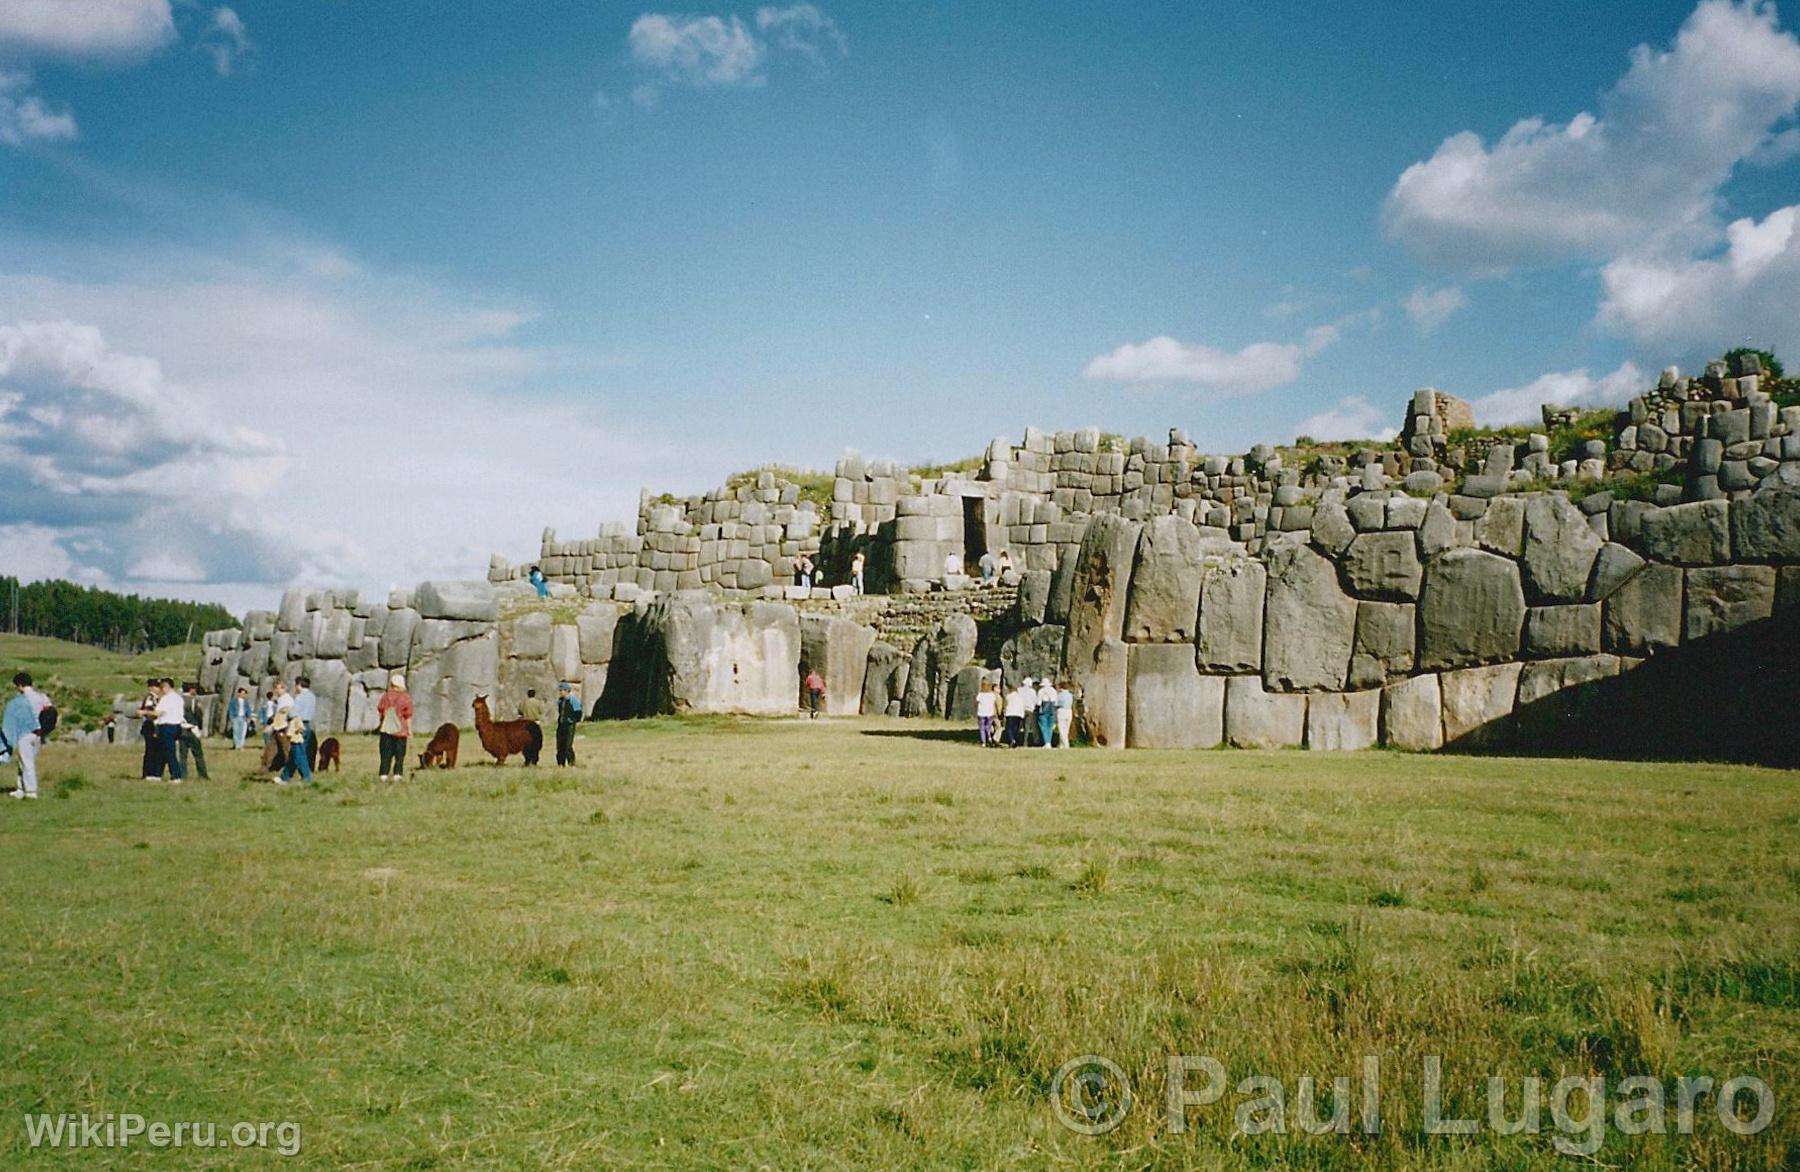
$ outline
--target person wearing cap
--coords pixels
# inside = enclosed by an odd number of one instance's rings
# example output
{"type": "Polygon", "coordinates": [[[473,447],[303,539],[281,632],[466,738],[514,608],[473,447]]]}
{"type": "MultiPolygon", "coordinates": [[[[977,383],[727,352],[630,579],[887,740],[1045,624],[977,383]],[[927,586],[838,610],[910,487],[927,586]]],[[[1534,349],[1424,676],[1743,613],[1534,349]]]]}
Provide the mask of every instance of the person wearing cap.
{"type": "Polygon", "coordinates": [[[573,744],[575,729],[584,716],[582,701],[578,691],[571,682],[565,681],[559,684],[558,692],[556,738],[556,762],[558,766],[574,766],[576,762],[573,744]]]}
{"type": "Polygon", "coordinates": [[[1035,696],[1036,712],[1040,747],[1048,749],[1053,747],[1057,692],[1051,680],[1047,676],[1041,679],[1035,696]]]}
{"type": "Polygon", "coordinates": [[[388,686],[378,701],[376,708],[378,718],[380,770],[379,781],[398,781],[403,779],[407,746],[414,710],[413,700],[405,689],[405,679],[403,674],[396,672],[389,677],[388,686]]]}

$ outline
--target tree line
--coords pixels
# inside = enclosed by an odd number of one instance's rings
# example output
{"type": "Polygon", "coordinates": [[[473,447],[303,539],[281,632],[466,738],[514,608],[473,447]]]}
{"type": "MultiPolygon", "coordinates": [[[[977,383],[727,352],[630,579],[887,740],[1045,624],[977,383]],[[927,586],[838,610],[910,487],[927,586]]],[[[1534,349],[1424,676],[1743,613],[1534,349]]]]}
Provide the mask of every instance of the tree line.
{"type": "Polygon", "coordinates": [[[14,633],[57,638],[131,655],[188,642],[205,631],[237,627],[240,623],[221,605],[119,594],[62,580],[47,580],[22,584],[15,576],[0,576],[0,628],[14,633]]]}

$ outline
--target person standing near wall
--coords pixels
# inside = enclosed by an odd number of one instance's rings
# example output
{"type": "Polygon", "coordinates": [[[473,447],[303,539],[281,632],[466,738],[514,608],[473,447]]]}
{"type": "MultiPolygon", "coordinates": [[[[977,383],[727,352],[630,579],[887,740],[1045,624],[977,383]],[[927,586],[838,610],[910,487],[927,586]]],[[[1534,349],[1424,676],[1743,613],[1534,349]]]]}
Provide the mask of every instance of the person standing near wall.
{"type": "Polygon", "coordinates": [[[1061,681],[1056,693],[1056,719],[1058,738],[1058,747],[1065,749],[1071,747],[1071,735],[1074,705],[1074,699],[1070,683],[1066,679],[1061,681]]]}
{"type": "Polygon", "coordinates": [[[186,681],[181,688],[183,707],[183,722],[178,741],[178,750],[184,775],[191,768],[201,781],[209,780],[201,732],[202,727],[199,696],[196,683],[186,681]]]}
{"type": "Polygon", "coordinates": [[[545,713],[545,705],[543,700],[537,696],[535,689],[528,689],[526,697],[518,704],[518,712],[520,718],[540,727],[541,737],[541,726],[545,713]]]}
{"type": "Polygon", "coordinates": [[[0,737],[17,762],[19,781],[11,796],[20,799],[38,799],[37,757],[42,740],[40,729],[40,714],[50,706],[49,699],[33,687],[33,679],[28,673],[19,672],[12,678],[16,693],[0,714],[0,737]]]}
{"type": "Polygon", "coordinates": [[[576,765],[573,741],[576,727],[584,717],[583,704],[578,691],[572,683],[566,681],[559,684],[559,695],[557,707],[556,744],[556,763],[559,767],[576,765]]]}
{"type": "MultiPolygon", "coordinates": [[[[170,784],[181,784],[186,775],[179,757],[179,741],[185,721],[185,706],[181,695],[177,692],[172,678],[163,678],[158,685],[158,695],[154,708],[155,731],[161,755],[161,764],[167,768],[170,784]]],[[[160,780],[160,774],[148,780],[160,780]]]]}
{"type": "Polygon", "coordinates": [[[248,687],[239,687],[228,704],[226,716],[231,733],[234,751],[242,749],[246,741],[253,715],[252,706],[248,687]]]}
{"type": "Polygon", "coordinates": [[[804,678],[804,689],[807,697],[810,719],[817,719],[820,714],[825,694],[825,683],[821,675],[814,669],[809,669],[804,678]]]}
{"type": "Polygon", "coordinates": [[[1031,680],[1027,677],[1019,686],[1006,693],[1004,705],[1004,742],[1007,748],[1023,747],[1025,742],[1024,721],[1031,692],[1031,680]]]}
{"type": "Polygon", "coordinates": [[[998,569],[997,559],[992,551],[984,551],[977,563],[983,585],[992,585],[997,577],[998,569]]]}
{"type": "Polygon", "coordinates": [[[1057,692],[1049,678],[1045,677],[1040,681],[1036,696],[1036,715],[1041,747],[1047,749],[1053,747],[1057,692]]]}
{"type": "Polygon", "coordinates": [[[399,781],[403,779],[407,746],[414,710],[413,700],[405,689],[405,677],[397,672],[389,677],[387,688],[377,702],[380,766],[379,781],[399,781]]]}
{"type": "Polygon", "coordinates": [[[529,583],[533,588],[538,598],[545,599],[550,597],[549,585],[539,566],[532,566],[529,572],[528,579],[529,583]]]}
{"type": "Polygon", "coordinates": [[[976,712],[979,742],[983,748],[993,748],[997,742],[995,726],[998,706],[998,697],[991,679],[983,678],[976,699],[976,712]]]}
{"type": "Polygon", "coordinates": [[[795,563],[795,584],[802,587],[812,587],[815,566],[809,555],[801,553],[795,563]]]}
{"type": "Polygon", "coordinates": [[[864,579],[865,555],[859,550],[853,557],[850,564],[851,584],[856,595],[865,594],[864,579]]]}

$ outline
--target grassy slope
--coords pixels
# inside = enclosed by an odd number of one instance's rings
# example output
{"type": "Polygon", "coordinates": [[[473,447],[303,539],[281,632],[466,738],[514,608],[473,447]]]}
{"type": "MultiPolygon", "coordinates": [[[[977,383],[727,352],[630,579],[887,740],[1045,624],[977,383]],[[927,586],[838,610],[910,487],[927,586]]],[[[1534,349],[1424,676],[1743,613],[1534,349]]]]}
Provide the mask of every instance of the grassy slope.
{"type": "Polygon", "coordinates": [[[1446,1055],[1454,1108],[1479,1116],[1484,1076],[1580,1073],[1759,1073],[1781,1098],[1774,1127],[1754,1141],[1729,1136],[1708,1111],[1692,1140],[1608,1138],[1599,1159],[1608,1166],[1794,1167],[1800,1132],[1788,1102],[1800,1070],[1800,865],[1793,850],[1800,806],[1792,775],[1748,768],[1294,753],[981,753],[920,722],[649,722],[584,729],[580,771],[468,768],[377,789],[369,740],[349,741],[350,769],[313,792],[237,783],[249,756],[213,750],[214,782],[175,789],[134,783],[131,747],[47,752],[52,800],[0,807],[0,951],[9,986],[0,1001],[0,1164],[25,1162],[21,1112],[135,1110],[156,1119],[299,1119],[310,1166],[650,1167],[1562,1167],[1543,1138],[1422,1139],[1418,1133],[1421,1056],[1446,1055]],[[1168,1053],[1214,1054],[1236,1077],[1356,1074],[1363,1053],[1382,1055],[1385,1130],[1379,1137],[1221,1139],[1237,1097],[1193,1114],[1188,1135],[1161,1129],[1162,1062],[1168,1053]],[[1121,1130],[1099,1140],[1062,1131],[1045,1104],[1048,1077],[1069,1056],[1107,1054],[1132,1073],[1140,1101],[1121,1130]]]}
{"type": "Polygon", "coordinates": [[[0,634],[0,663],[6,682],[18,670],[30,671],[38,685],[58,704],[60,714],[71,727],[92,728],[110,708],[115,695],[140,696],[145,678],[167,675],[179,680],[191,679],[199,661],[200,649],[197,644],[170,647],[136,656],[126,656],[60,639],[0,634]]]}

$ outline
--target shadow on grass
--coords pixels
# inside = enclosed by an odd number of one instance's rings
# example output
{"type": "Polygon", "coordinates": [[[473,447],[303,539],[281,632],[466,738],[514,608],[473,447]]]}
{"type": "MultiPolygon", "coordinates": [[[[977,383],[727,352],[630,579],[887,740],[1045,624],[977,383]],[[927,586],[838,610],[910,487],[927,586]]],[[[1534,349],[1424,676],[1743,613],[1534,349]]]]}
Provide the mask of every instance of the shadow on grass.
{"type": "Polygon", "coordinates": [[[914,728],[868,729],[860,730],[863,736],[887,738],[902,738],[941,742],[958,742],[978,745],[978,733],[976,729],[959,727],[940,728],[914,728]]]}

